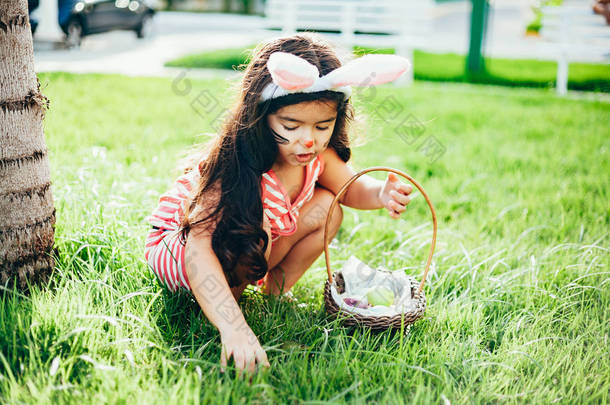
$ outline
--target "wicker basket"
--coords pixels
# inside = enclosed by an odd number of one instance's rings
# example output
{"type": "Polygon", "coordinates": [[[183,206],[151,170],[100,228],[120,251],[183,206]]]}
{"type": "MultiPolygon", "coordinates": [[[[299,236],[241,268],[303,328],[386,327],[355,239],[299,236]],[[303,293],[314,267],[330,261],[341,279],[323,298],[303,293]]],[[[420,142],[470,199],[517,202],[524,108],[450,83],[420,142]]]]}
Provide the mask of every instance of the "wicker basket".
{"type": "Polygon", "coordinates": [[[403,325],[410,325],[423,316],[426,308],[426,299],[423,288],[431,262],[435,246],[437,231],[437,222],[435,210],[428,196],[422,187],[412,178],[399,170],[381,166],[364,169],[353,176],[340,190],[335,197],[328,212],[324,234],[324,248],[328,278],[325,283],[324,294],[325,305],[327,313],[333,317],[340,317],[344,324],[351,326],[361,325],[376,330],[381,330],[394,328],[399,329],[403,325]],[[334,208],[349,186],[361,176],[372,171],[386,171],[395,173],[405,178],[416,187],[423,195],[431,211],[433,223],[433,234],[430,248],[421,283],[411,282],[412,297],[416,300],[416,304],[412,310],[392,316],[370,316],[349,312],[339,307],[331,295],[331,284],[335,282],[335,287],[339,293],[343,293],[345,289],[345,282],[340,271],[332,272],[330,264],[328,245],[328,229],[334,208]]]}

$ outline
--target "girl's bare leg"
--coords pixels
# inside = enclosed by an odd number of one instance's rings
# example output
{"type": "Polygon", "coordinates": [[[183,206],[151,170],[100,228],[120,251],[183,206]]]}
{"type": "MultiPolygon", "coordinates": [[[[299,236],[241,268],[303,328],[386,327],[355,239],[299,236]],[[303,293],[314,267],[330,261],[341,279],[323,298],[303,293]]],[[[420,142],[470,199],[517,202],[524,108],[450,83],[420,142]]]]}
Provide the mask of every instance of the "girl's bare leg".
{"type": "MultiPolygon", "coordinates": [[[[244,281],[241,285],[234,287],[230,288],[233,295],[236,301],[240,301],[239,300],[242,295],[246,287],[251,283],[248,281],[244,281]]],[[[241,263],[237,265],[236,271],[240,279],[245,280],[245,276],[247,272],[248,268],[241,263]]],[[[270,229],[266,228],[264,229],[268,232],[269,242],[265,254],[265,258],[268,262],[270,256],[271,248],[271,236],[270,229]]]]}
{"type": "MultiPolygon", "coordinates": [[[[269,270],[264,280],[263,293],[277,295],[288,292],[292,287],[323,252],[324,248],[324,228],[329,208],[335,196],[332,192],[321,187],[316,187],[312,199],[304,204],[299,211],[299,216],[297,222],[297,231],[289,236],[281,237],[272,248],[268,262],[269,270]]],[[[336,204],[329,227],[330,239],[335,236],[341,224],[343,217],[341,206],[336,204]]]]}
{"type": "MultiPolygon", "coordinates": [[[[297,231],[292,235],[280,238],[267,254],[269,270],[264,280],[263,292],[267,294],[279,295],[283,282],[283,293],[288,292],[293,286],[320,255],[323,251],[324,227],[328,210],[335,196],[332,192],[321,187],[316,187],[312,199],[304,204],[300,209],[297,224],[297,231]]],[[[337,203],[329,228],[331,238],[335,236],[342,222],[343,214],[341,207],[337,203]]],[[[250,282],[246,281],[239,286],[230,288],[237,302],[250,282]]],[[[241,268],[237,273],[244,274],[245,268],[241,268]]]]}

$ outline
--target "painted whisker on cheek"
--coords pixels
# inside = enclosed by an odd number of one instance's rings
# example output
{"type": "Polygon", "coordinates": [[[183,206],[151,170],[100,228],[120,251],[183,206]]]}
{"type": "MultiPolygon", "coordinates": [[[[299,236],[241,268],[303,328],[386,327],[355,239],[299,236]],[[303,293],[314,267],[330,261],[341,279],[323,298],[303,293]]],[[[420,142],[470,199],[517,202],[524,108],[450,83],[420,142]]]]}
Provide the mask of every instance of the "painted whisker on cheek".
{"type": "Polygon", "coordinates": [[[272,128],[270,128],[271,131],[274,136],[274,139],[280,144],[286,144],[290,142],[288,139],[279,134],[272,128]]]}

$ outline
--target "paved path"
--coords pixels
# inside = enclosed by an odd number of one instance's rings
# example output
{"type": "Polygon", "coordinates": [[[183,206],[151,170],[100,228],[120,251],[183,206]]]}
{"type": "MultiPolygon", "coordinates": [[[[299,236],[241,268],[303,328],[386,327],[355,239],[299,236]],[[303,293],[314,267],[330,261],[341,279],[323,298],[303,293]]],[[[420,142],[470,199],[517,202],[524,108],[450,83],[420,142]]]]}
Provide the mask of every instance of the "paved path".
{"type": "MultiPolygon", "coordinates": [[[[117,73],[140,76],[175,76],[178,70],[162,67],[165,62],[182,55],[205,50],[246,46],[279,33],[263,30],[263,17],[207,13],[159,12],[155,20],[155,33],[148,39],[137,39],[133,32],[118,31],[85,37],[80,50],[52,49],[46,44],[35,42],[36,71],[53,71],[117,73]]],[[[548,48],[537,38],[524,36],[525,27],[533,17],[530,6],[530,0],[495,0],[490,19],[489,32],[485,47],[487,56],[518,58],[531,58],[552,59],[551,55],[543,51],[548,48]]],[[[459,1],[436,5],[432,17],[433,33],[422,46],[424,50],[436,52],[451,52],[466,54],[468,50],[470,1],[459,1]]],[[[227,76],[235,73],[218,70],[202,70],[196,74],[203,76],[227,76]]],[[[598,55],[579,55],[579,61],[599,61],[598,55]]]]}
{"type": "MultiPolygon", "coordinates": [[[[156,16],[153,36],[146,39],[138,39],[133,31],[116,31],[84,37],[80,49],[50,49],[48,44],[35,43],[35,62],[37,71],[56,71],[118,73],[139,76],[162,76],[175,74],[175,70],[162,67],[164,63],[179,56],[205,50],[240,47],[257,41],[270,34],[258,28],[261,24],[258,18],[220,15],[216,18],[211,14],[162,12],[156,16]],[[236,30],[234,26],[240,26],[243,30],[236,30]]],[[[222,70],[206,72],[210,75],[223,75],[222,70]]]]}

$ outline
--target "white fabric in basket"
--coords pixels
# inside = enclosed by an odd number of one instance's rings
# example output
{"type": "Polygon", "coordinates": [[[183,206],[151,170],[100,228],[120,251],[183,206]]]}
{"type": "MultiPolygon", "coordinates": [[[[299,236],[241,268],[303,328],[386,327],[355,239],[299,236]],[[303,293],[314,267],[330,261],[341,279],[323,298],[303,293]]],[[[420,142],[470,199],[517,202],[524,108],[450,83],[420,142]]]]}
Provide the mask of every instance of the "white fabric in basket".
{"type": "Polygon", "coordinates": [[[405,312],[410,312],[416,309],[417,300],[413,300],[411,296],[411,283],[412,277],[408,276],[401,270],[397,270],[389,273],[372,269],[353,255],[345,262],[341,272],[345,281],[345,293],[339,294],[335,286],[335,282],[332,283],[330,289],[332,298],[341,309],[352,313],[356,313],[365,316],[391,316],[398,315],[405,312]],[[372,306],[366,309],[354,307],[346,304],[343,299],[347,297],[355,298],[361,300],[366,297],[366,293],[371,287],[384,286],[392,290],[395,296],[394,304],[390,306],[372,306]]]}

